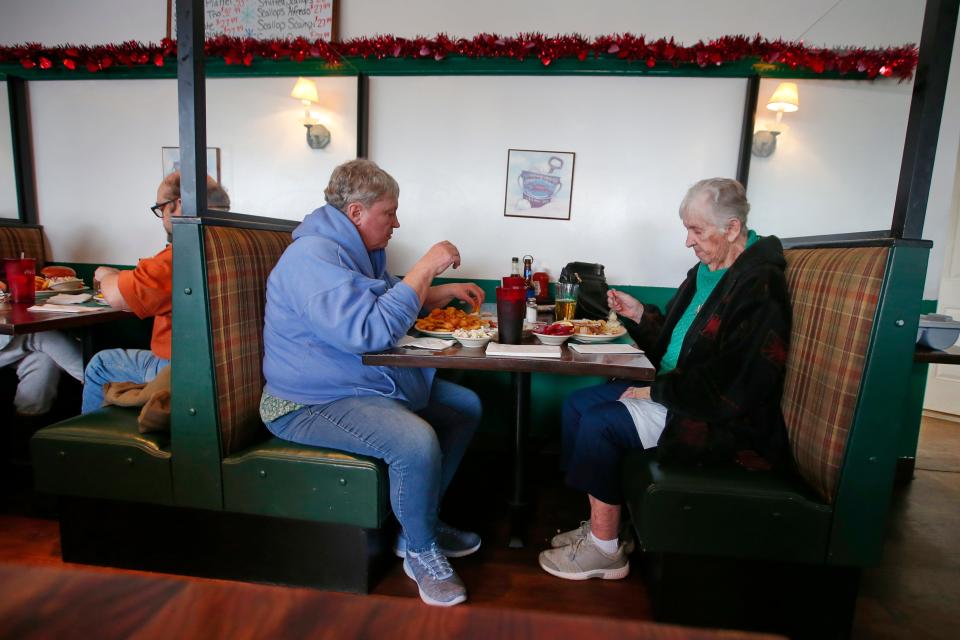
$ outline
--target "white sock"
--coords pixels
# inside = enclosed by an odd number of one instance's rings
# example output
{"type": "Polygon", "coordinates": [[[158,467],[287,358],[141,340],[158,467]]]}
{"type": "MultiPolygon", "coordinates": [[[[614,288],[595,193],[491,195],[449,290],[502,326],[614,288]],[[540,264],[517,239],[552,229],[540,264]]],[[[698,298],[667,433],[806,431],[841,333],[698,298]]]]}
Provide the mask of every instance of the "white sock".
{"type": "Polygon", "coordinates": [[[619,541],[617,537],[611,540],[602,540],[596,537],[594,533],[591,530],[590,536],[594,544],[604,553],[608,555],[613,555],[619,547],[619,541]]]}

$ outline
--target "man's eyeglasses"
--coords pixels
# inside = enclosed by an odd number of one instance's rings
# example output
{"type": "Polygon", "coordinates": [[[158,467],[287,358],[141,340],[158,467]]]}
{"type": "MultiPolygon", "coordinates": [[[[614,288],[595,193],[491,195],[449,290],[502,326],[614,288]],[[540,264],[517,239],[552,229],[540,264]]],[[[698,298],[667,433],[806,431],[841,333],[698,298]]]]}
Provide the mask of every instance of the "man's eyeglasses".
{"type": "Polygon", "coordinates": [[[171,199],[166,201],[157,203],[149,207],[150,211],[158,218],[162,218],[164,209],[168,204],[175,202],[175,199],[171,199]]]}

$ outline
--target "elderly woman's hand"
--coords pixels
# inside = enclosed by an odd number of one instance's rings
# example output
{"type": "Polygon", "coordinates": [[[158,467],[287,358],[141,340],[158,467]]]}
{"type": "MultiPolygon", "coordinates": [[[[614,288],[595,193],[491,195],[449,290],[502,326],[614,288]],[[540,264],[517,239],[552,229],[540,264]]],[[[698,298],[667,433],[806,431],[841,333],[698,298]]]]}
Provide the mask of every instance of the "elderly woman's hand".
{"type": "Polygon", "coordinates": [[[426,267],[430,270],[432,276],[439,276],[450,267],[456,268],[459,267],[461,261],[459,252],[456,246],[448,241],[442,241],[433,245],[414,267],[416,268],[422,265],[426,267]]]}
{"type": "Polygon", "coordinates": [[[452,283],[430,287],[424,306],[427,310],[445,306],[455,298],[472,305],[472,311],[478,311],[485,298],[484,291],[477,285],[473,283],[452,283]]]}
{"type": "Polygon", "coordinates": [[[609,289],[607,295],[608,307],[619,315],[639,323],[644,311],[644,305],[628,294],[614,289],[609,289]]]}
{"type": "Polygon", "coordinates": [[[650,389],[649,385],[644,387],[628,387],[621,395],[619,399],[650,399],[650,389]]]}

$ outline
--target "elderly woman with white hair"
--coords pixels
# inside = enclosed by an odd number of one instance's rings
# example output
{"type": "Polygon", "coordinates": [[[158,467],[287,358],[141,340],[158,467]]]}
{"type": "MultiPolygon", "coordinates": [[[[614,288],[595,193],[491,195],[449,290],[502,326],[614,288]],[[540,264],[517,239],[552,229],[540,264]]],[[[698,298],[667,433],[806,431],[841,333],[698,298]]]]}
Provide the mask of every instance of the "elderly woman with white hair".
{"type": "Polygon", "coordinates": [[[760,470],[789,463],[785,426],[780,407],[791,323],[791,311],[784,272],[786,264],[781,243],[775,236],[760,237],[746,226],[749,206],[743,185],[732,179],[716,178],[699,181],[689,189],[680,207],[680,217],[687,231],[686,244],[699,259],[666,307],[666,315],[621,291],[609,290],[608,305],[625,320],[626,329],[658,369],[656,380],[649,386],[634,386],[621,380],[575,392],[565,401],[562,414],[562,463],[568,485],[588,493],[591,516],[579,528],[554,536],[551,549],[540,553],[540,567],[558,577],[579,580],[591,578],[616,579],[628,576],[631,540],[621,538],[621,458],[627,450],[657,448],[656,457],[665,464],[738,464],[760,470]]]}

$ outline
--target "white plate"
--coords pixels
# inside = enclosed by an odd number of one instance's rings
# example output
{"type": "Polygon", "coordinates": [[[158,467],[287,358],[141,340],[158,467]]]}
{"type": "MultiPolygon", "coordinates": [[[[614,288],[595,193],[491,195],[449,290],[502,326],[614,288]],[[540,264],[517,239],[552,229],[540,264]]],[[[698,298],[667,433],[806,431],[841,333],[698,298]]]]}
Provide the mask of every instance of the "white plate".
{"type": "Polygon", "coordinates": [[[627,334],[626,329],[621,329],[620,332],[613,334],[591,335],[583,334],[575,334],[572,336],[573,340],[583,343],[602,343],[611,342],[627,334]]]}
{"type": "Polygon", "coordinates": [[[445,338],[453,338],[453,331],[428,331],[420,329],[413,327],[420,333],[424,335],[432,337],[445,338]]]}
{"type": "Polygon", "coordinates": [[[572,334],[562,335],[554,335],[537,333],[533,333],[542,344],[551,345],[561,345],[573,336],[572,334]]]}

